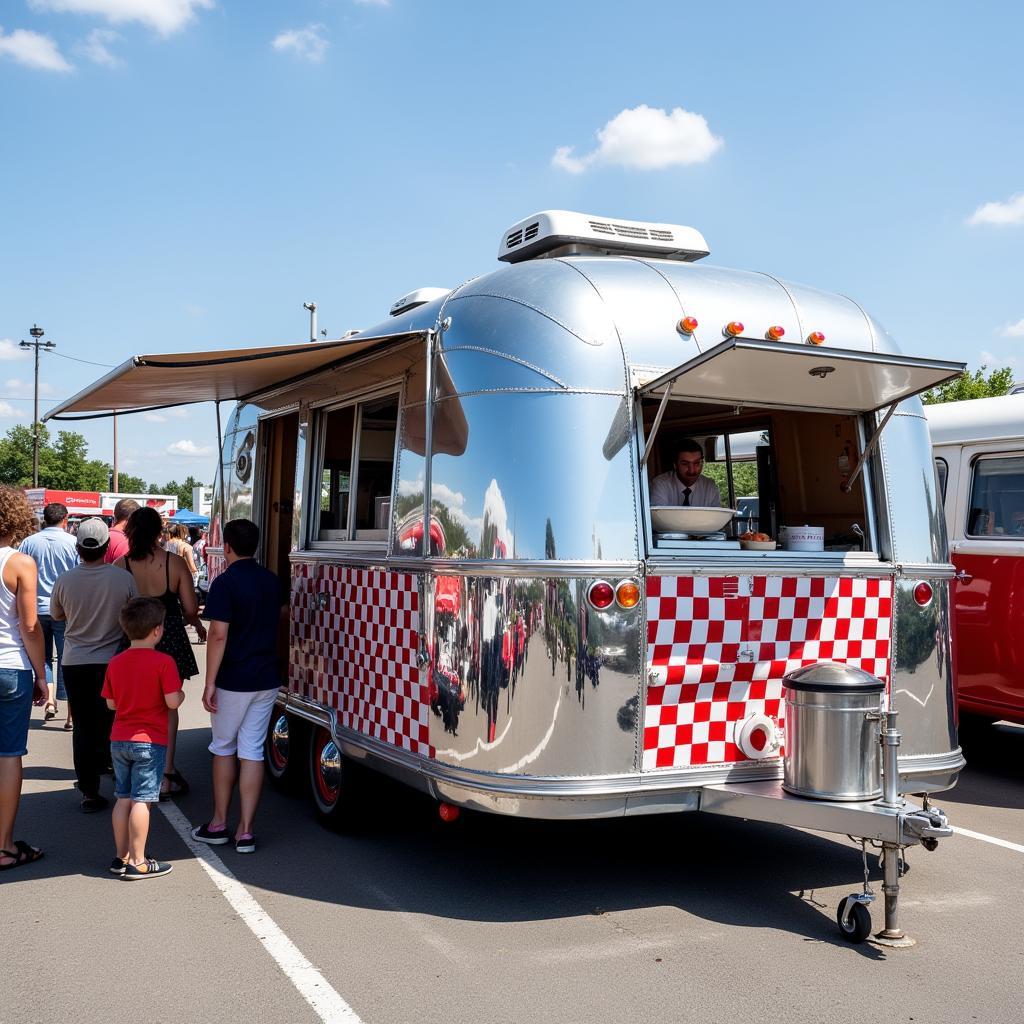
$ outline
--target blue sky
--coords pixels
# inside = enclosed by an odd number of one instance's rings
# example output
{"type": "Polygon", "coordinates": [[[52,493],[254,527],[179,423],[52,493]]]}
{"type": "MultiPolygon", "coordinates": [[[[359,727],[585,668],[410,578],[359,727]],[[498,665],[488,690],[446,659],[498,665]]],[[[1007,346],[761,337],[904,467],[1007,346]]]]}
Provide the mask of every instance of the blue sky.
{"type": "MultiPolygon", "coordinates": [[[[31,365],[14,348],[37,321],[61,354],[44,356],[42,379],[48,400],[67,397],[104,370],[68,357],[115,365],[134,353],[282,343],[308,337],[304,300],[315,300],[330,337],[382,320],[394,298],[419,285],[453,286],[492,267],[503,228],[545,207],[694,225],[706,235],[716,264],[753,269],[851,295],[876,316],[909,353],[1011,365],[1024,377],[1024,80],[1019,67],[1024,8],[1020,4],[579,2],[382,0],[0,0],[0,432],[31,417],[31,365]]],[[[121,466],[150,480],[213,475],[213,410],[203,406],[158,422],[122,419],[121,466]]],[[[81,424],[96,457],[111,458],[110,426],[81,424]]]]}

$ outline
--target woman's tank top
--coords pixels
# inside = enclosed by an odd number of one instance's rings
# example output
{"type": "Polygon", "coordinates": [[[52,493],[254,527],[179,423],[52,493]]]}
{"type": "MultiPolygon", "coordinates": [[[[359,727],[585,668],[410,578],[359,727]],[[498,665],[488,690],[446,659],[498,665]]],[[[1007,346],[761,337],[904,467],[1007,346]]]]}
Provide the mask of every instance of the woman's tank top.
{"type": "Polygon", "coordinates": [[[16,551],[11,547],[2,547],[0,551],[0,668],[15,669],[31,669],[31,664],[26,653],[20,630],[15,594],[10,591],[3,580],[3,570],[11,556],[16,551]]]}

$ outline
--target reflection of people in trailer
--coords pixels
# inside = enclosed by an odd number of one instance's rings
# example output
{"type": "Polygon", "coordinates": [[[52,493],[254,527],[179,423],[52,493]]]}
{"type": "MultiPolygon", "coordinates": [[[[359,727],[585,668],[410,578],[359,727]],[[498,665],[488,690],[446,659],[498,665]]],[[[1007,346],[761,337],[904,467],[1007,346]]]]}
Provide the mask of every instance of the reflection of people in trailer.
{"type": "MultiPolygon", "coordinates": [[[[466,691],[460,675],[461,667],[465,660],[465,631],[458,628],[462,603],[460,578],[450,576],[438,576],[435,581],[434,602],[434,635],[428,675],[428,697],[431,710],[442,719],[445,730],[456,736],[459,716],[465,705],[466,691]]],[[[423,509],[411,510],[397,526],[398,543],[403,551],[420,552],[423,545],[423,509]]],[[[445,554],[446,542],[443,527],[436,517],[432,516],[430,522],[430,548],[433,555],[445,554]]]]}

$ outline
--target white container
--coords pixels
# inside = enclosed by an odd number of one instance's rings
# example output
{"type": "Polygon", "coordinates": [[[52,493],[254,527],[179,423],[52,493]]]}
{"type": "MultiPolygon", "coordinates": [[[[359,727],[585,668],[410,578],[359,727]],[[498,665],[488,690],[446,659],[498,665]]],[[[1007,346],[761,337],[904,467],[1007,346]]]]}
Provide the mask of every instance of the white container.
{"type": "Polygon", "coordinates": [[[797,527],[782,527],[780,531],[784,549],[791,551],[824,551],[824,527],[804,525],[797,527]]]}

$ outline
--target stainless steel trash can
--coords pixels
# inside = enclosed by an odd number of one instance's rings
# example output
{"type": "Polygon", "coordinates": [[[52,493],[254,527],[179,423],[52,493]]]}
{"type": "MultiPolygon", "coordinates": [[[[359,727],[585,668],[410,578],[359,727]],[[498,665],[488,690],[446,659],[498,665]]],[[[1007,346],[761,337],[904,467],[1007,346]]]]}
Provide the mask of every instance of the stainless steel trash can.
{"type": "Polygon", "coordinates": [[[882,795],[879,736],[879,724],[884,683],[868,673],[852,666],[823,662],[796,671],[785,677],[786,697],[784,776],[783,789],[796,795],[822,800],[857,801],[876,799],[882,795]]]}

